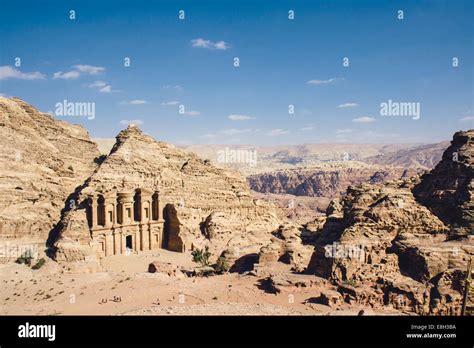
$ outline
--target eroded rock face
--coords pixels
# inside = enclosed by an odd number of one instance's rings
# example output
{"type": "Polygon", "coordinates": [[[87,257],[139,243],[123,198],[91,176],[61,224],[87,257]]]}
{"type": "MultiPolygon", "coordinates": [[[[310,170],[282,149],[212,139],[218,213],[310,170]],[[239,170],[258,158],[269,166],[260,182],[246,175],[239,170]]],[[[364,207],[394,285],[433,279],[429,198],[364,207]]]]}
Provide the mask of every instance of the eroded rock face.
{"type": "Polygon", "coordinates": [[[459,311],[460,287],[454,285],[465,271],[468,259],[474,255],[474,237],[467,232],[452,239],[452,231],[460,228],[469,229],[473,212],[471,193],[473,162],[472,131],[456,133],[451,146],[447,149],[440,164],[431,173],[421,177],[373,185],[365,184],[348,188],[346,196],[338,202],[332,202],[327,209],[325,223],[318,221],[307,226],[315,228],[312,239],[315,249],[308,267],[308,272],[327,278],[340,285],[350,283],[355,289],[352,294],[346,287],[339,288],[345,297],[357,302],[362,297],[356,294],[363,287],[369,286],[382,296],[382,302],[403,310],[424,314],[453,314],[459,311]],[[458,161],[452,162],[454,152],[458,157],[458,161]]]}
{"type": "MultiPolygon", "coordinates": [[[[270,204],[252,198],[245,180],[239,173],[213,166],[193,154],[156,140],[146,135],[135,126],[130,126],[118,134],[116,143],[109,154],[79,192],[77,202],[78,209],[68,212],[62,222],[66,223],[69,215],[75,215],[87,223],[84,211],[88,195],[111,192],[131,192],[138,188],[152,192],[159,190],[165,228],[174,228],[173,243],[180,252],[197,247],[201,248],[208,245],[212,254],[216,257],[229,247],[239,247],[242,253],[250,244],[257,253],[258,248],[268,242],[272,232],[281,222],[278,210],[270,204]],[[230,245],[237,240],[239,245],[230,245]]],[[[56,244],[58,257],[62,253],[61,248],[63,241],[75,240],[78,247],[88,244],[89,230],[72,230],[64,223],[56,244]]]]}
{"type": "Polygon", "coordinates": [[[416,198],[424,205],[430,208],[434,214],[447,224],[451,225],[457,235],[474,234],[474,129],[466,132],[458,132],[454,135],[452,143],[444,153],[442,161],[429,173],[424,175],[419,185],[416,186],[413,191],[416,198]]]}
{"type": "Polygon", "coordinates": [[[284,193],[299,196],[321,197],[336,198],[344,194],[348,186],[367,182],[370,183],[380,183],[395,179],[406,178],[417,174],[419,171],[412,169],[407,169],[400,167],[392,167],[375,165],[371,165],[354,161],[328,164],[321,164],[322,168],[310,168],[290,169],[251,175],[246,177],[252,190],[263,193],[271,193],[280,194],[284,193]]]}
{"type": "Polygon", "coordinates": [[[60,121],[48,114],[42,113],[30,105],[17,98],[0,98],[0,166],[1,170],[0,181],[0,238],[6,240],[30,240],[45,244],[50,232],[60,219],[62,210],[72,194],[93,172],[97,165],[94,161],[99,155],[97,147],[83,127],[60,121]]]}

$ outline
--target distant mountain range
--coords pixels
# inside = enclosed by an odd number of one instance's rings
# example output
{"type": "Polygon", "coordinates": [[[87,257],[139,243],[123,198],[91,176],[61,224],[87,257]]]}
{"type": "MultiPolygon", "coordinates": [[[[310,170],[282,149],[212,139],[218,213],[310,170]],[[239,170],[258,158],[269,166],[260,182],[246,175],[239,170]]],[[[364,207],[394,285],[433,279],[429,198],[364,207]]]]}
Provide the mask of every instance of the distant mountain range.
{"type": "MultiPolygon", "coordinates": [[[[220,145],[216,144],[206,145],[196,145],[178,146],[184,149],[195,153],[203,159],[209,160],[214,164],[225,167],[231,167],[239,170],[246,175],[285,169],[321,167],[322,163],[338,161],[357,161],[371,164],[395,166],[405,168],[427,170],[433,168],[440,160],[443,152],[449,145],[449,141],[431,144],[344,144],[314,144],[267,146],[237,145],[220,145]],[[241,151],[256,151],[257,157],[256,165],[248,163],[226,163],[218,160],[219,152],[227,149],[241,151]]],[[[107,154],[115,142],[113,138],[94,138],[101,152],[107,154]]]]}

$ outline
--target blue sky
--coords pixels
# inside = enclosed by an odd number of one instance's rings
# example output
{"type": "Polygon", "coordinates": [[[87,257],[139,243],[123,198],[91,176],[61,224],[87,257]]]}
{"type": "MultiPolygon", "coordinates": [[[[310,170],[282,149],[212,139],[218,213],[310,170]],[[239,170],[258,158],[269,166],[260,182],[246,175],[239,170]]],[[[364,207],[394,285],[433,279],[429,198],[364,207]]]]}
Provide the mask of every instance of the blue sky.
{"type": "Polygon", "coordinates": [[[473,44],[474,30],[474,2],[470,0],[424,1],[269,1],[205,1],[172,0],[168,1],[26,1],[0,0],[0,93],[7,96],[17,96],[45,111],[55,111],[55,104],[64,100],[71,102],[95,102],[96,118],[61,116],[57,118],[85,126],[93,137],[113,137],[133,119],[147,133],[161,140],[179,144],[202,143],[233,143],[267,145],[332,142],[369,142],[373,143],[432,142],[447,140],[459,129],[474,128],[473,44]],[[384,117],[380,115],[380,103],[389,101],[420,103],[421,118],[415,120],[411,117],[384,117]],[[295,19],[288,20],[288,10],[295,10],[295,19]],[[124,67],[124,57],[130,57],[131,67],[124,67]],[[452,67],[452,57],[458,57],[459,67],[452,67]],[[288,105],[295,105],[295,114],[288,114],[288,105]],[[185,20],[178,19],[179,10],[185,10],[185,20]],[[69,10],[75,10],[76,19],[69,19],[69,10]],[[404,20],[397,19],[398,10],[403,10],[404,20]],[[343,57],[349,58],[349,67],[343,67],[343,57]],[[233,66],[235,56],[240,59],[240,67],[233,66]],[[15,66],[15,57],[21,58],[21,66],[15,66]],[[184,105],[185,115],[178,112],[179,105],[184,105]]]}

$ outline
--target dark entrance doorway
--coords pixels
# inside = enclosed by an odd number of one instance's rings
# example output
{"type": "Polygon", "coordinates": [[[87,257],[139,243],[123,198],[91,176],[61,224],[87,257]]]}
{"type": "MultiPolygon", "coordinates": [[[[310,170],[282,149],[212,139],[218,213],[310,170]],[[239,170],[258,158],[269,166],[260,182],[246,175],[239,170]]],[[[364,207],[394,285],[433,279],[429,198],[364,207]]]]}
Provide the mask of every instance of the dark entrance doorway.
{"type": "Polygon", "coordinates": [[[175,206],[171,204],[167,204],[163,210],[164,226],[164,231],[163,238],[162,247],[171,251],[184,252],[184,246],[181,239],[179,235],[180,227],[180,223],[177,217],[177,212],[175,206]]]}
{"type": "Polygon", "coordinates": [[[130,235],[128,236],[126,236],[126,248],[129,249],[133,250],[132,240],[132,236],[130,235]]]}

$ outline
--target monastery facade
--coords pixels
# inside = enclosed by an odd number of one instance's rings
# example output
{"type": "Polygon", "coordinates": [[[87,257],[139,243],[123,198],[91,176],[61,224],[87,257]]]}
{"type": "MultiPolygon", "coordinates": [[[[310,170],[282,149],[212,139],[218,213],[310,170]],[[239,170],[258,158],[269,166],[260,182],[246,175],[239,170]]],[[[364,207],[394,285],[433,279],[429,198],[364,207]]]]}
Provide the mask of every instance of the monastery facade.
{"type": "Polygon", "coordinates": [[[100,257],[122,254],[132,251],[138,251],[153,250],[161,248],[167,248],[168,241],[164,233],[165,229],[159,191],[151,191],[143,189],[137,189],[133,191],[120,192],[114,191],[89,196],[87,200],[87,213],[93,248],[100,257]]]}

